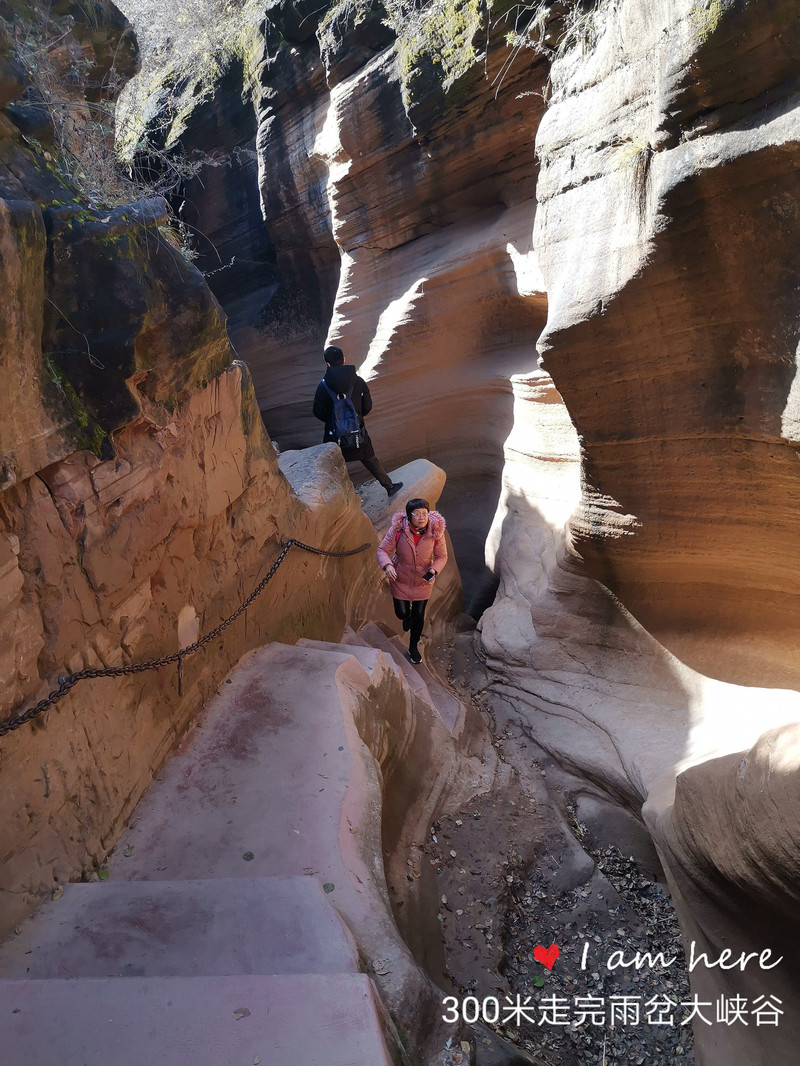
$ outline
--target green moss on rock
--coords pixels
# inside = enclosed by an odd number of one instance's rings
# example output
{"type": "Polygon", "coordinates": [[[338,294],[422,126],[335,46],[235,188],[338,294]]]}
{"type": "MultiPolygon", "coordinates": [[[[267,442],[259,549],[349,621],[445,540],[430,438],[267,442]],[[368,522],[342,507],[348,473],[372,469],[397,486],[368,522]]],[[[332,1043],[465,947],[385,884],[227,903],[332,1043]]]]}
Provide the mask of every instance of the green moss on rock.
{"type": "Polygon", "coordinates": [[[92,417],[77,392],[60,367],[52,359],[44,359],[44,366],[61,399],[71,414],[75,428],[76,444],[78,448],[88,450],[100,457],[109,434],[92,417]]]}
{"type": "Polygon", "coordinates": [[[406,109],[415,126],[426,125],[440,117],[449,109],[460,106],[467,96],[475,76],[479,76],[483,55],[475,42],[483,38],[480,31],[485,29],[486,6],[479,0],[436,0],[419,12],[398,21],[398,11],[393,14],[398,23],[397,50],[406,109]]]}

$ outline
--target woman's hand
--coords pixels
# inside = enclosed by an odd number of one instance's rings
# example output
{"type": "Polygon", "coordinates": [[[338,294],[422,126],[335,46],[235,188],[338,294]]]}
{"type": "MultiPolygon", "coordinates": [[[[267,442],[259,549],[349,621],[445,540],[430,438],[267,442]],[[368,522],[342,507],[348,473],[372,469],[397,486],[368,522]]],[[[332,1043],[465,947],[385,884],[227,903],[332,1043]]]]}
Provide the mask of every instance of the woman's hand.
{"type": "Polygon", "coordinates": [[[396,580],[397,576],[397,573],[394,566],[392,564],[388,564],[385,568],[384,572],[390,579],[396,580]]]}

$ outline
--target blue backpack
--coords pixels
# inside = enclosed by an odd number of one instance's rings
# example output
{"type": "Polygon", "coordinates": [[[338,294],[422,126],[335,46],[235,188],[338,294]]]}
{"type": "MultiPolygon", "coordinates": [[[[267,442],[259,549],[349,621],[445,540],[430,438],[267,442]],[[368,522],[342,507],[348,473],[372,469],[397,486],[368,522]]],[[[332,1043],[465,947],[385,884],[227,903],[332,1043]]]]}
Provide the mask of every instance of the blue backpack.
{"type": "Polygon", "coordinates": [[[342,449],[357,449],[364,443],[365,433],[351,399],[352,393],[352,387],[345,393],[335,394],[323,379],[321,383],[333,401],[333,409],[331,422],[332,428],[328,430],[329,436],[338,443],[342,449]]]}

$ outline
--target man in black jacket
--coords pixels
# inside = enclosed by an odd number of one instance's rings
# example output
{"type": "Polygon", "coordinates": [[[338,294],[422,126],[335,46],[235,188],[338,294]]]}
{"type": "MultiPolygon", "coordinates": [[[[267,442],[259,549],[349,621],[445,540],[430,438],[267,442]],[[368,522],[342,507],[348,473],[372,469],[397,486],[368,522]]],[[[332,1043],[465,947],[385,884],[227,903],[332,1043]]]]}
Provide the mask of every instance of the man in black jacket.
{"type": "Polygon", "coordinates": [[[356,448],[342,448],[343,457],[347,462],[359,460],[386,490],[389,498],[402,488],[402,481],[394,484],[375,455],[369,436],[362,420],[372,410],[372,400],[367,384],[355,371],[355,367],[346,363],[342,350],[336,346],[328,346],[323,353],[327,368],[323,381],[317,387],[313,403],[313,415],[325,423],[323,442],[335,442],[337,438],[334,423],[334,400],[331,393],[337,396],[345,395],[352,389],[350,398],[360,423],[362,441],[356,448]]]}

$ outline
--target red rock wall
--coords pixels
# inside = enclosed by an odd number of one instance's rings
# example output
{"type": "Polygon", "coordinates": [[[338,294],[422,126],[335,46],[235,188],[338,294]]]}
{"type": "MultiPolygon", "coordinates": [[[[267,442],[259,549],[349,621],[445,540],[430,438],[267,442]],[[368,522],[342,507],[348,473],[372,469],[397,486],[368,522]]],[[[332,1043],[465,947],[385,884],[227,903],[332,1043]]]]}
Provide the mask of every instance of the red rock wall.
{"type": "MultiPolygon", "coordinates": [[[[441,501],[475,607],[492,591],[482,548],[502,579],[498,598],[482,619],[481,644],[494,685],[514,720],[585,789],[642,812],[688,905],[683,922],[714,940],[714,923],[748,945],[779,925],[792,901],[791,864],[777,862],[780,883],[766,900],[751,869],[758,859],[759,817],[737,822],[728,799],[710,803],[720,785],[712,760],[754,747],[760,731],[797,717],[796,696],[768,691],[770,685],[796,685],[797,319],[794,72],[800,43],[792,8],[782,3],[724,10],[715,26],[712,10],[680,0],[655,8],[627,2],[589,14],[586,38],[553,60],[548,107],[537,95],[548,72],[530,49],[496,82],[507,55],[498,21],[474,63],[453,81],[429,76],[446,51],[430,43],[409,58],[409,40],[329,50],[286,22],[291,54],[269,52],[259,70],[258,137],[262,205],[291,299],[275,305],[262,352],[251,335],[254,375],[271,431],[289,443],[313,443],[320,431],[304,407],[321,372],[323,308],[331,306],[330,332],[372,383],[376,406],[369,422],[378,452],[389,467],[424,454],[448,471],[448,487],[441,501]],[[725,845],[734,824],[746,858],[725,845]],[[315,307],[312,327],[295,310],[315,307]]],[[[23,537],[9,530],[3,574],[23,663],[39,657],[46,630],[19,582],[23,537]]],[[[134,619],[139,585],[98,550],[85,572],[126,592],[122,628],[134,619]]],[[[194,603],[173,575],[164,637],[190,622],[194,603]]],[[[736,1050],[742,1062],[754,1060],[763,1034],[747,1031],[736,1050]]],[[[772,771],[790,783],[797,765],[790,751],[772,771]]],[[[193,558],[181,523],[175,527],[178,559],[193,558]]],[[[732,1061],[721,1055],[700,1035],[706,1061],[732,1061]]],[[[773,791],[790,814],[793,793],[773,791]]],[[[792,1053],[778,1040],[770,1061],[792,1053]]],[[[245,524],[248,549],[263,543],[245,524]]],[[[204,441],[206,429],[192,424],[190,439],[204,441]]],[[[38,787],[51,789],[50,759],[38,787]]],[[[145,754],[134,780],[157,760],[145,754]]],[[[745,774],[743,788],[758,790],[760,781],[745,774]]],[[[217,543],[205,532],[192,546],[217,543]]],[[[150,751],[169,744],[155,733],[150,751]]]]}
{"type": "MultiPolygon", "coordinates": [[[[288,536],[335,551],[377,541],[373,527],[362,513],[338,449],[319,446],[290,480],[281,473],[274,448],[264,431],[247,367],[232,360],[223,315],[202,277],[158,232],[165,215],[160,200],[116,208],[84,202],[58,170],[53,152],[33,152],[5,113],[0,116],[0,300],[0,389],[7,400],[0,414],[0,721],[17,716],[59,687],[58,678],[85,669],[121,668],[171,655],[211,631],[237,609],[269,571],[288,536]]],[[[271,640],[338,637],[346,622],[374,617],[374,604],[385,599],[374,555],[327,561],[295,549],[246,613],[183,664],[181,690],[175,665],[112,678],[83,679],[47,712],[0,737],[0,799],[5,813],[0,826],[0,936],[13,927],[35,901],[65,880],[94,875],[143,792],[214,690],[244,652],[271,640]]],[[[3,94],[18,97],[25,86],[17,79],[3,94]]]]}
{"type": "MultiPolygon", "coordinates": [[[[570,527],[573,565],[604,582],[651,631],[692,665],[734,682],[797,684],[792,658],[796,609],[794,512],[796,488],[794,121],[787,90],[799,45],[788,6],[751,5],[739,13],[680,1],[645,10],[631,2],[612,12],[599,6],[555,49],[567,23],[551,19],[542,49],[509,50],[504,39],[516,16],[498,9],[479,19],[469,4],[427,5],[401,26],[341,5],[314,14],[289,3],[271,5],[254,89],[261,203],[278,270],[263,291],[267,317],[240,328],[268,428],[279,442],[292,447],[320,439],[308,403],[323,368],[320,355],[329,308],[328,339],[338,341],[371,382],[376,404],[369,423],[378,454],[390,469],[422,453],[449,473],[444,499],[472,610],[490,603],[494,585],[481,548],[493,521],[502,522],[501,481],[510,477],[503,448],[515,422],[512,378],[536,372],[537,347],[582,441],[583,496],[570,527]]],[[[536,494],[534,473],[513,463],[520,494],[536,494]]]]}
{"type": "Polygon", "coordinates": [[[484,562],[484,544],[497,506],[504,467],[503,445],[512,428],[514,399],[511,378],[537,369],[533,342],[543,326],[547,306],[531,243],[536,175],[532,144],[541,98],[520,95],[540,90],[545,75],[540,65],[527,63],[500,75],[509,53],[502,42],[502,25],[494,22],[485,62],[459,100],[451,100],[441,89],[414,105],[404,80],[402,49],[387,51],[333,87],[326,127],[317,144],[327,161],[334,237],[342,252],[341,274],[330,333],[371,382],[376,409],[369,423],[378,454],[391,466],[424,454],[446,470],[449,479],[440,504],[447,515],[464,580],[468,610],[477,611],[491,601],[495,582],[484,562]]]}
{"type": "MultiPolygon", "coordinates": [[[[31,706],[57,685],[57,676],[86,668],[117,667],[170,655],[208,632],[235,611],[265,575],[287,536],[332,548],[349,548],[376,538],[350,487],[338,452],[325,448],[315,476],[324,487],[313,510],[303,505],[278,470],[272,446],[263,434],[247,379],[236,364],[205,388],[190,395],[170,419],[143,416],[114,436],[115,459],[104,461],[79,451],[4,492],[0,502],[2,658],[2,718],[31,706]]],[[[194,717],[244,651],[272,640],[338,637],[347,619],[370,618],[380,579],[360,557],[328,563],[294,549],[253,607],[204,649],[184,661],[181,694],[175,665],[122,678],[83,681],[40,719],[0,738],[0,796],[7,814],[0,831],[0,853],[4,856],[0,903],[0,927],[8,929],[48,886],[91,872],[113,844],[131,810],[194,717]]]]}
{"type": "MultiPolygon", "coordinates": [[[[532,142],[542,110],[546,65],[527,51],[511,60],[503,36],[514,24],[496,12],[486,18],[464,3],[466,27],[456,47],[425,17],[412,35],[344,4],[321,24],[322,8],[300,25],[291,4],[271,5],[252,95],[256,109],[260,196],[273,261],[263,270],[261,300],[246,280],[237,295],[223,273],[209,278],[233,316],[236,350],[248,361],[268,430],[281,447],[307,446],[321,439],[322,426],[311,417],[311,397],[324,368],[321,355],[326,340],[339,342],[372,383],[375,407],[369,421],[377,453],[389,470],[422,455],[446,470],[449,479],[443,500],[473,611],[491,600],[495,581],[483,558],[483,545],[498,503],[503,467],[503,444],[512,426],[514,401],[511,376],[536,371],[535,339],[545,322],[546,302],[531,243],[537,168],[532,142]],[[446,71],[455,53],[466,64],[457,76],[446,71]]],[[[231,190],[221,191],[223,169],[207,168],[209,192],[191,188],[198,228],[213,235],[226,215],[226,252],[233,216],[242,234],[242,261],[252,256],[251,221],[231,190]]],[[[186,143],[209,151],[220,139],[201,140],[208,113],[230,106],[230,128],[237,126],[234,94],[224,89],[217,104],[200,108],[186,143]]],[[[204,258],[203,269],[219,266],[204,258]]]]}

